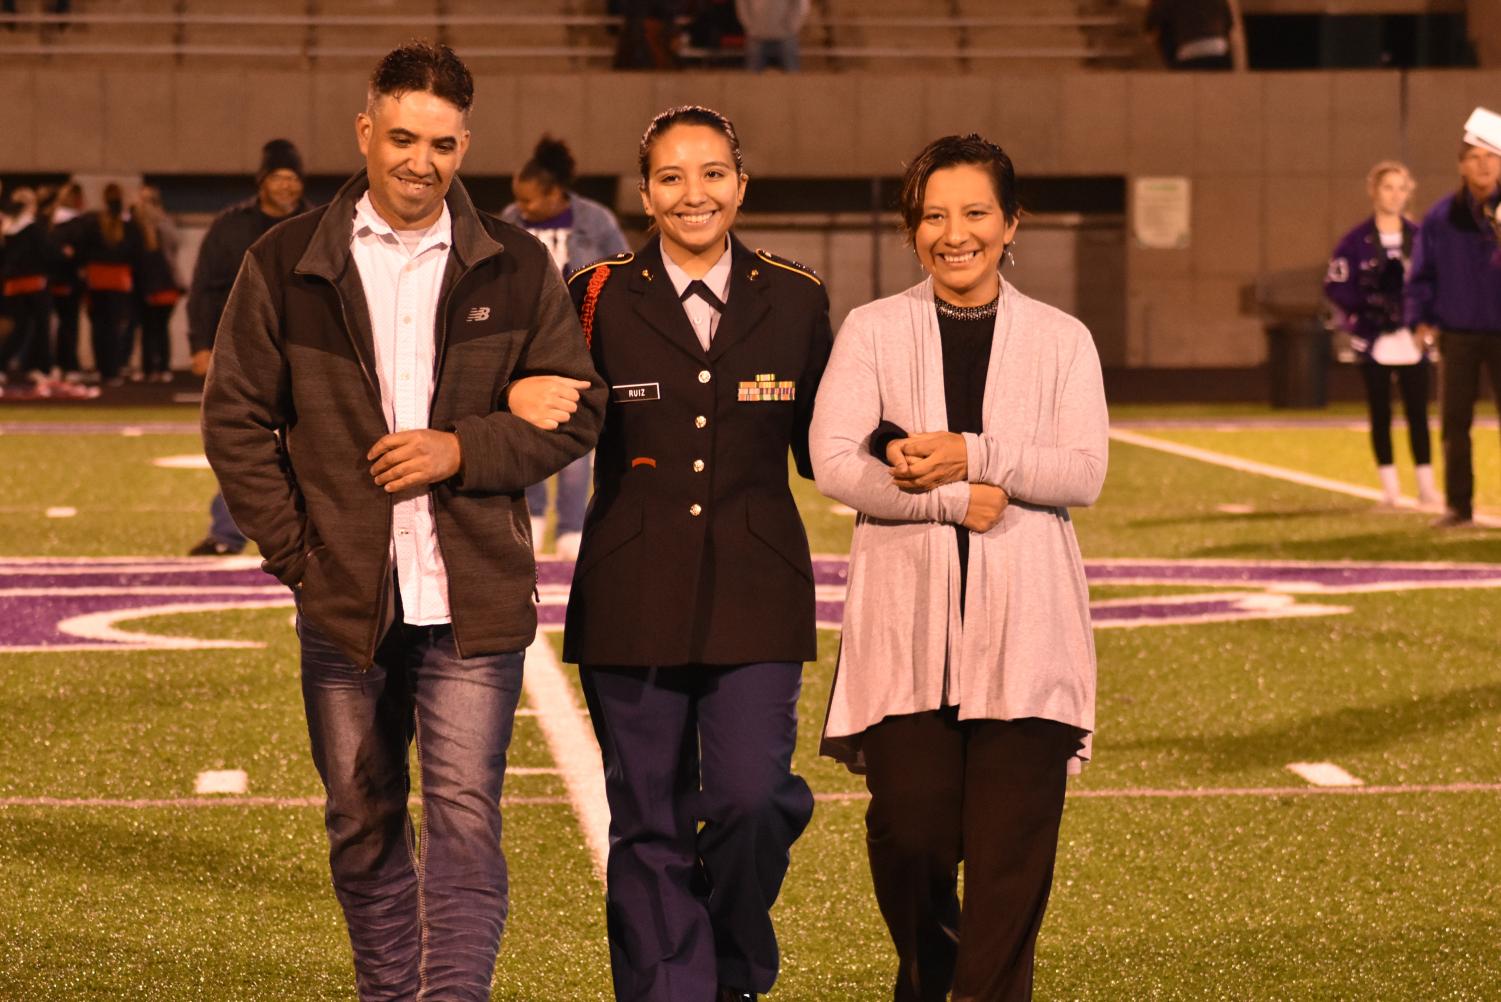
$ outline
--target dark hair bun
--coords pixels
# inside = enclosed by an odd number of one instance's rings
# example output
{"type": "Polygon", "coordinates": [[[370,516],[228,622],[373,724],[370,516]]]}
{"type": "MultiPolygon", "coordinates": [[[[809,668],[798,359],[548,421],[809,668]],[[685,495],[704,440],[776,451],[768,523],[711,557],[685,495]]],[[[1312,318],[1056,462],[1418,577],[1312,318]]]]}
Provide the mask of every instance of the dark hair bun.
{"type": "Polygon", "coordinates": [[[534,170],[522,172],[530,176],[545,175],[555,184],[565,188],[571,188],[575,176],[576,162],[565,142],[549,135],[545,135],[536,143],[530,163],[526,166],[534,170]]]}

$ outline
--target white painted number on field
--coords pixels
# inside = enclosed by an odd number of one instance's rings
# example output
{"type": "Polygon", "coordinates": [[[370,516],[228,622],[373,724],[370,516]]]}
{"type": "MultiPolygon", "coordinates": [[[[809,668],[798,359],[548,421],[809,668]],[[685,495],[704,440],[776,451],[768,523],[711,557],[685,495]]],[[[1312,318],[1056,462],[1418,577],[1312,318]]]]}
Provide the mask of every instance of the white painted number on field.
{"type": "Polygon", "coordinates": [[[1286,768],[1304,779],[1313,785],[1323,787],[1350,787],[1364,785],[1362,781],[1334,763],[1326,762],[1297,762],[1288,764],[1286,768]]]}
{"type": "Polygon", "coordinates": [[[248,790],[248,776],[244,770],[233,769],[231,770],[208,770],[199,773],[196,778],[194,790],[195,794],[217,794],[240,795],[248,790]]]}

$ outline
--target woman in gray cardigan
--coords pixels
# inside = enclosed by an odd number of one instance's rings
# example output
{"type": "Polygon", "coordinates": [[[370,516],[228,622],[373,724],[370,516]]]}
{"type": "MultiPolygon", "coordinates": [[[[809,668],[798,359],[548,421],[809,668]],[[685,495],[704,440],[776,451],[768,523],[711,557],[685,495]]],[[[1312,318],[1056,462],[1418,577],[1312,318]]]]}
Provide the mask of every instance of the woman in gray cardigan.
{"type": "Polygon", "coordinates": [[[907,235],[930,278],[916,287],[852,311],[839,333],[820,389],[810,438],[818,488],[857,511],[840,657],[824,735],[824,751],[866,774],[872,800],[867,816],[868,849],[877,898],[898,954],[895,1002],[1030,999],[1034,948],[1050,887],[1067,775],[1087,759],[1094,722],[1095,664],[1086,581],[1067,507],[1093,503],[1106,470],[1108,421],[1097,354],[1087,328],[1066,314],[1022,295],[999,275],[1020,219],[1013,164],[1000,148],[973,134],[932,142],[906,170],[901,207],[907,235]],[[966,864],[962,915],[955,890],[960,859],[966,864]]]}

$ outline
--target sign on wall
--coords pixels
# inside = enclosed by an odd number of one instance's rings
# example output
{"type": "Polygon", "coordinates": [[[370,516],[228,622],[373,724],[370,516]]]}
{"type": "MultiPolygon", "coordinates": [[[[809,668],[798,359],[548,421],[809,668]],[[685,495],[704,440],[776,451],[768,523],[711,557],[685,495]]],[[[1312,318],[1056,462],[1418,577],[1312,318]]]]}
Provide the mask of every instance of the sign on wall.
{"type": "Polygon", "coordinates": [[[1185,249],[1190,245],[1191,227],[1191,181],[1185,177],[1139,177],[1134,179],[1131,204],[1132,233],[1139,247],[1149,249],[1185,249]]]}

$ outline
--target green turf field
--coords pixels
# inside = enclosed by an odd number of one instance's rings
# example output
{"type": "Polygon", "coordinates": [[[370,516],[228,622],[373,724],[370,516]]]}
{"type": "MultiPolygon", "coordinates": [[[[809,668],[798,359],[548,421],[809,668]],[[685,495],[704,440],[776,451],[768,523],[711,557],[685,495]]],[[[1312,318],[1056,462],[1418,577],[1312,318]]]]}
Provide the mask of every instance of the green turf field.
{"type": "MultiPolygon", "coordinates": [[[[1099,629],[1099,727],[1092,763],[1070,789],[1051,909],[1041,937],[1036,997],[1048,1000],[1485,1000],[1501,998],[1501,908],[1493,900],[1501,841],[1501,588],[1393,587],[1388,590],[1281,595],[1292,606],[1339,608],[1337,614],[1099,629]],[[1318,793],[1287,764],[1332,761],[1381,793],[1318,793]]],[[[128,625],[158,635],[263,642],[262,649],[0,652],[0,1000],[251,1000],[354,999],[348,951],[326,870],[318,781],[308,758],[288,608],[155,616],[128,625]],[[188,807],[197,773],[216,768],[244,768],[255,800],[188,807]]],[[[1074,512],[1085,559],[1501,563],[1501,529],[1434,534],[1422,513],[1378,514],[1367,500],[1114,442],[1106,490],[1095,509],[1074,512]]],[[[154,467],[152,459],[198,453],[193,434],[10,434],[0,435],[0,557],[177,556],[202,535],[213,480],[205,470],[154,467]]],[[[513,900],[493,997],[511,1002],[609,998],[601,888],[537,717],[518,719],[504,808],[513,900]]],[[[888,999],[892,959],[865,872],[860,779],[815,754],[838,636],[828,630],[805,677],[798,767],[823,800],[799,845],[778,911],[784,970],[772,999],[829,1002],[888,999]]],[[[1248,409],[1131,408],[1134,431],[1367,487],[1375,483],[1364,432],[1346,427],[1154,427],[1153,417],[1265,420],[1280,415],[1248,409]]],[[[0,421],[192,422],[192,410],[121,412],[5,407],[0,421]]],[[[853,522],[804,483],[797,487],[815,551],[845,551],[853,522]]],[[[1243,585],[1162,583],[1095,586],[1096,602],[1245,593],[1243,585]]],[[[1475,434],[1480,510],[1501,511],[1501,447],[1492,428],[1475,434]]]]}

